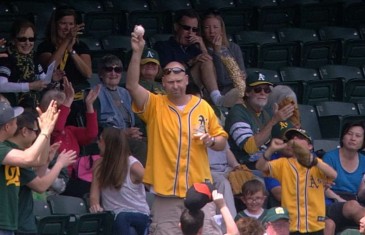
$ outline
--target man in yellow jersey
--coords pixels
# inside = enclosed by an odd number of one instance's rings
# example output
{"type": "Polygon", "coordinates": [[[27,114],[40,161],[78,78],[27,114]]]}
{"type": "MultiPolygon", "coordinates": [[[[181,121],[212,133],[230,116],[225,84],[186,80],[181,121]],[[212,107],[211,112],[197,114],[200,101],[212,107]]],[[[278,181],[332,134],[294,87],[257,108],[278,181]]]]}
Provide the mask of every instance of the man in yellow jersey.
{"type": "Polygon", "coordinates": [[[290,217],[290,234],[305,234],[322,235],[325,227],[325,204],[324,187],[328,180],[334,180],[337,176],[337,172],[331,167],[325,163],[320,158],[313,162],[312,167],[307,168],[299,164],[293,151],[292,145],[295,144],[302,146],[309,151],[313,150],[312,140],[306,132],[306,130],[291,128],[286,130],[284,135],[287,143],[280,139],[273,139],[269,147],[264,153],[262,157],[257,160],[256,168],[273,177],[279,180],[282,186],[282,206],[288,210],[290,217]],[[269,161],[272,154],[278,151],[284,156],[275,160],[269,161]]]}
{"type": "MultiPolygon", "coordinates": [[[[186,88],[188,84],[188,76],[183,65],[178,62],[169,62],[163,70],[162,84],[167,95],[154,94],[139,85],[140,63],[141,57],[145,43],[143,36],[132,33],[131,42],[133,51],[127,74],[126,87],[129,91],[133,100],[133,110],[146,123],[148,148],[146,168],[144,178],[144,182],[156,196],[152,209],[152,216],[151,233],[160,235],[169,234],[182,234],[178,225],[181,213],[184,209],[184,200],[187,190],[193,183],[206,182],[212,181],[207,153],[207,147],[216,150],[224,150],[227,139],[227,134],[222,128],[213,110],[207,102],[195,96],[186,94],[186,88]]],[[[215,214],[214,204],[208,203],[203,209],[205,216],[203,234],[221,234],[220,229],[211,217],[215,214]]]]}

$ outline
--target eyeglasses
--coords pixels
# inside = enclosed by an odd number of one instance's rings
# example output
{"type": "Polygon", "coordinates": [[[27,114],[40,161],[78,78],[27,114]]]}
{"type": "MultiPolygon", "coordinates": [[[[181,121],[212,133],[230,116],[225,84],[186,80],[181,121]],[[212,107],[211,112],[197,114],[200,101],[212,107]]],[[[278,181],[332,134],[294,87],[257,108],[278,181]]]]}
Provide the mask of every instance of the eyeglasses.
{"type": "Polygon", "coordinates": [[[182,72],[185,72],[185,70],[181,68],[177,67],[172,67],[174,68],[166,68],[163,70],[163,74],[165,75],[169,75],[171,72],[175,74],[178,74],[182,72]]]}
{"type": "Polygon", "coordinates": [[[261,93],[262,90],[267,94],[271,93],[271,91],[270,87],[254,87],[253,90],[255,93],[261,93]]]}
{"type": "Polygon", "coordinates": [[[255,198],[246,198],[246,200],[248,203],[259,202],[263,201],[265,198],[266,197],[259,197],[255,198]]]}
{"type": "Polygon", "coordinates": [[[17,41],[22,42],[26,42],[28,40],[30,42],[34,42],[35,40],[35,38],[33,37],[17,37],[17,39],[16,37],[17,41]]]}
{"type": "Polygon", "coordinates": [[[107,72],[111,72],[114,71],[116,73],[121,73],[122,71],[122,67],[109,67],[105,66],[103,69],[107,72]]]}
{"type": "Polygon", "coordinates": [[[190,31],[191,30],[193,32],[197,33],[198,32],[198,28],[196,27],[192,27],[187,25],[181,24],[178,25],[182,28],[182,29],[186,31],[190,31]]]}
{"type": "Polygon", "coordinates": [[[36,133],[37,135],[39,133],[39,129],[32,128],[28,127],[26,127],[27,129],[36,133]]]}

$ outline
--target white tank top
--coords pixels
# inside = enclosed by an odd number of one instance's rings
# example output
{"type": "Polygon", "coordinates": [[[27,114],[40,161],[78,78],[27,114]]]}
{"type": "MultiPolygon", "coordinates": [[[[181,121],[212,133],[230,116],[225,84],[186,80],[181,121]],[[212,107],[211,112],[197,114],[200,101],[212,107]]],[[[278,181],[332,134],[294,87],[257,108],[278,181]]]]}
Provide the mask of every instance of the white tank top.
{"type": "Polygon", "coordinates": [[[144,185],[143,183],[138,184],[134,184],[131,180],[130,175],[130,168],[134,163],[141,164],[137,159],[132,156],[129,156],[128,163],[128,172],[125,181],[122,186],[119,190],[111,187],[102,189],[101,192],[101,199],[102,205],[105,210],[113,211],[117,215],[121,212],[137,212],[149,215],[150,212],[149,207],[146,201],[146,195],[144,185]]]}

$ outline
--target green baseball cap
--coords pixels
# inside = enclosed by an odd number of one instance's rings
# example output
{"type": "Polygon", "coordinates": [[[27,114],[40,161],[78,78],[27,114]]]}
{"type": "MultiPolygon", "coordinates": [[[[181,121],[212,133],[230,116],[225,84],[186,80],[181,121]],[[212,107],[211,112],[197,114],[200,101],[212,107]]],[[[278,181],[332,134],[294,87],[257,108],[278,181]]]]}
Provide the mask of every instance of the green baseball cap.
{"type": "Polygon", "coordinates": [[[275,125],[273,126],[271,134],[272,138],[284,139],[285,137],[284,133],[285,134],[287,130],[295,128],[294,127],[294,125],[289,121],[280,121],[275,125]]]}
{"type": "Polygon", "coordinates": [[[298,134],[299,134],[305,138],[311,143],[312,143],[312,139],[307,132],[303,129],[293,128],[291,128],[286,131],[285,131],[284,135],[287,140],[289,140],[293,138],[293,135],[298,134]]]}
{"type": "Polygon", "coordinates": [[[272,222],[282,219],[290,220],[289,219],[289,215],[288,210],[282,207],[274,207],[269,209],[268,209],[263,219],[262,220],[263,223],[272,222]]]}
{"type": "Polygon", "coordinates": [[[263,84],[267,84],[272,86],[273,85],[264,74],[257,71],[249,73],[246,79],[246,83],[247,85],[252,87],[253,86],[261,85],[263,84]]]}
{"type": "Polygon", "coordinates": [[[141,59],[141,65],[146,64],[150,62],[152,62],[156,64],[160,65],[159,59],[159,55],[158,55],[157,51],[154,50],[150,48],[145,48],[147,49],[144,49],[141,59]]]}

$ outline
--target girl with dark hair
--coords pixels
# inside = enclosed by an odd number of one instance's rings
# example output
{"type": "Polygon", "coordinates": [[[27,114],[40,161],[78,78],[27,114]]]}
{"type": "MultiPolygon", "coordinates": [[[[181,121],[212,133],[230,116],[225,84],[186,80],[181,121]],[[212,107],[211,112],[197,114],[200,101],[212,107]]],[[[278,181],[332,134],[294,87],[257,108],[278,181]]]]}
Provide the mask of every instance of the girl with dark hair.
{"type": "Polygon", "coordinates": [[[131,156],[126,134],[123,130],[113,127],[108,127],[103,130],[98,142],[101,158],[95,162],[93,172],[94,175],[91,188],[90,197],[90,212],[97,212],[105,210],[114,212],[116,216],[113,227],[113,234],[117,235],[122,234],[128,235],[131,227],[134,228],[138,235],[143,235],[148,226],[149,216],[149,208],[147,203],[145,190],[142,181],[144,173],[144,169],[141,163],[135,158],[131,156]]]}
{"type": "Polygon", "coordinates": [[[326,207],[327,212],[327,216],[334,220],[336,225],[336,229],[340,229],[345,226],[356,225],[365,214],[365,208],[361,206],[357,200],[358,189],[364,184],[363,178],[365,166],[365,156],[359,151],[364,148],[365,143],[364,136],[365,127],[363,122],[353,122],[345,124],[343,127],[340,138],[341,147],[326,153],[322,159],[337,171],[338,175],[331,188],[326,190],[326,195],[329,200],[326,207]]]}
{"type": "Polygon", "coordinates": [[[67,6],[63,6],[56,9],[53,13],[49,22],[46,35],[46,40],[39,45],[37,53],[40,61],[44,68],[45,68],[55,60],[55,67],[65,72],[70,81],[74,85],[76,92],[89,86],[87,79],[91,77],[92,72],[91,65],[91,57],[89,53],[89,50],[86,44],[78,40],[77,36],[84,28],[84,24],[77,24],[77,12],[72,8],[67,6]]]}

